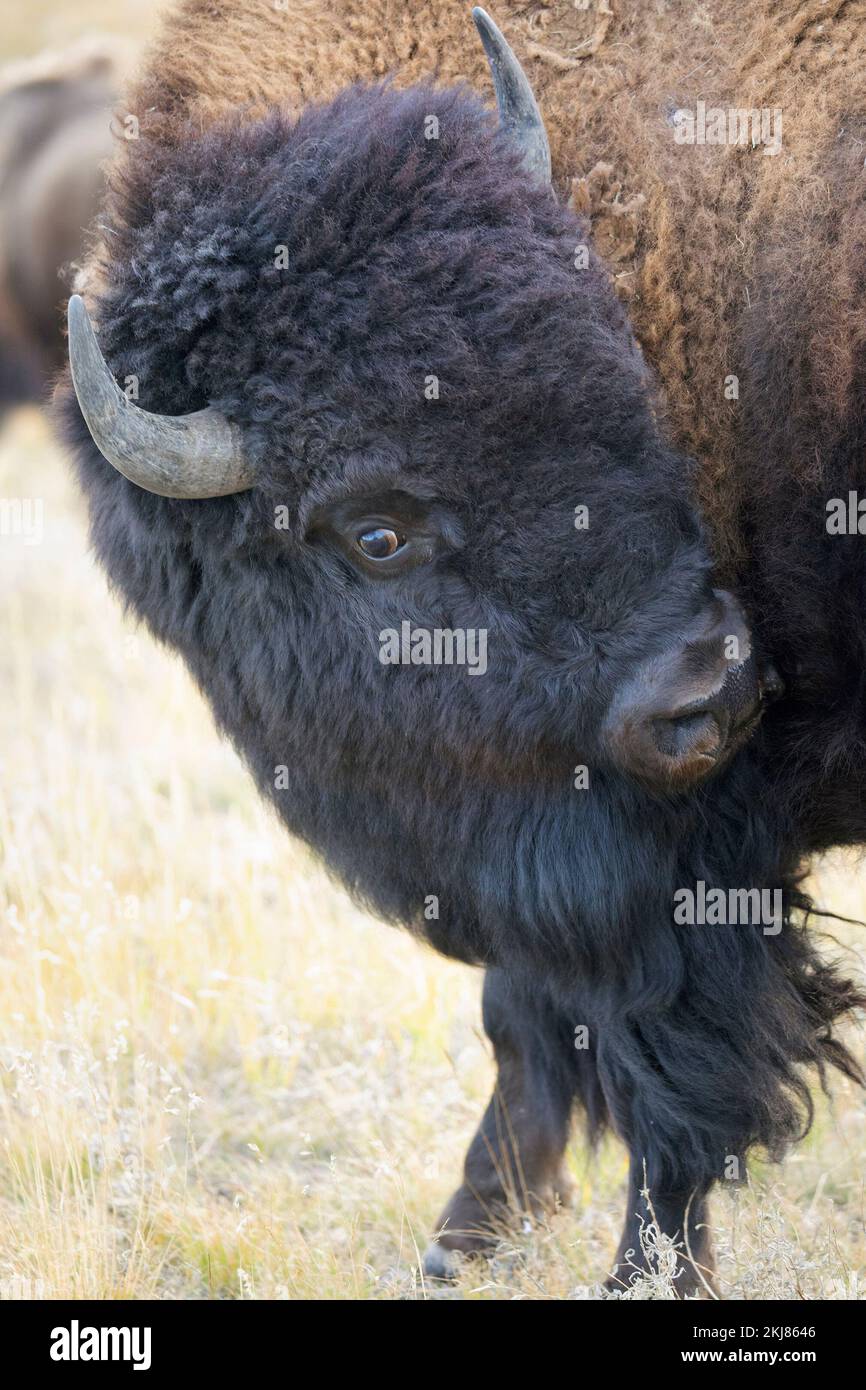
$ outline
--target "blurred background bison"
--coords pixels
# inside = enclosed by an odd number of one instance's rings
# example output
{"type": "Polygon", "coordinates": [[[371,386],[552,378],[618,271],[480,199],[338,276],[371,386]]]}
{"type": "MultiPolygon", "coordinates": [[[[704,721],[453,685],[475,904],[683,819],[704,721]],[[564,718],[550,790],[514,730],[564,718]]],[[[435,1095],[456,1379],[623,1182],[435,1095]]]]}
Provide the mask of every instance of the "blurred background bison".
{"type": "Polygon", "coordinates": [[[103,164],[112,149],[111,118],[121,73],[130,48],[119,40],[103,38],[82,41],[66,50],[45,52],[31,60],[11,63],[0,72],[0,411],[24,402],[44,400],[50,381],[64,361],[63,308],[103,187],[103,164]]]}

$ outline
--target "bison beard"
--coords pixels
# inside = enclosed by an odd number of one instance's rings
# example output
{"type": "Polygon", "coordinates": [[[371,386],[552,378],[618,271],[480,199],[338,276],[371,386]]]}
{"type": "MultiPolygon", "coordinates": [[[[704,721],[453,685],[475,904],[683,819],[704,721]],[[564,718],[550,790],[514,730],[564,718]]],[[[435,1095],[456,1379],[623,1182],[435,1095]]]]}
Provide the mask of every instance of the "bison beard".
{"type": "MultiPolygon", "coordinates": [[[[245,127],[218,127],[177,150],[143,144],[111,195],[113,234],[98,315],[101,345],[117,377],[137,376],[144,406],[174,414],[216,403],[243,425],[260,463],[257,488],[237,496],[189,503],[150,495],[121,478],[94,448],[67,383],[59,408],[89,502],[95,551],[121,596],[185,661],[286,826],[313,846],[358,899],[456,958],[487,966],[483,1017],[500,1068],[497,1087],[428,1260],[431,1273],[446,1273],[449,1253],[489,1248],[491,1228],[513,1205],[535,1207],[566,1193],[561,1163],[574,1109],[582,1109],[593,1137],[610,1123],[630,1149],[632,1174],[618,1280],[648,1215],[643,1188],[666,1234],[682,1238],[687,1208],[692,1261],[683,1258],[682,1294],[711,1279],[711,1257],[701,1225],[707,1191],[757,1144],[777,1158],[812,1118],[805,1070],[858,1072],[830,1025],[862,1000],[816,953],[805,930],[810,906],[798,887],[799,856],[812,845],[797,815],[803,784],[779,776],[770,720],[719,776],[685,798],[652,795],[598,759],[588,795],[569,783],[582,717],[572,663],[542,664],[548,630],[527,628],[537,647],[474,682],[443,670],[389,684],[366,635],[353,628],[354,606],[375,602],[335,557],[308,544],[308,525],[333,483],[388,471],[391,446],[414,459],[437,458],[426,486],[467,501],[462,519],[480,535],[469,576],[508,609],[525,595],[571,620],[588,598],[569,591],[564,569],[500,539],[521,480],[485,462],[484,444],[535,430],[534,401],[544,394],[550,433],[565,442],[557,495],[574,497],[573,462],[592,446],[605,461],[592,475],[594,515],[633,504],[663,530],[648,550],[679,581],[657,599],[654,621],[666,631],[709,568],[688,517],[686,467],[658,441],[645,397],[646,379],[625,319],[595,261],[581,284],[577,340],[565,336],[574,277],[555,268],[582,228],[529,183],[467,92],[355,90],[291,124],[278,114],[245,127]],[[778,935],[750,926],[675,926],[674,892],[701,880],[709,886],[781,888],[786,913],[778,935]],[[473,332],[508,378],[499,392],[456,332],[437,339],[433,361],[454,394],[429,427],[416,424],[430,306],[449,300],[455,281],[473,332]],[[604,409],[590,419],[557,387],[561,353],[585,395],[604,376],[604,409]],[[382,247],[397,302],[371,319],[365,298],[382,247]],[[444,137],[423,153],[435,171],[428,175],[404,142],[436,111],[444,137]],[[270,267],[279,225],[301,267],[283,280],[270,267]],[[558,300],[549,357],[538,333],[516,327],[558,300]],[[273,529],[274,506],[288,504],[297,526],[288,538],[273,529]],[[574,1047],[577,1027],[588,1026],[589,1049],[574,1047]],[[652,460],[644,475],[627,471],[637,456],[652,460]],[[422,912],[431,894],[441,906],[438,920],[422,912]],[[286,766],[285,791],[274,788],[275,767],[286,766]]],[[[610,541],[598,536],[592,592],[645,586],[640,547],[619,552],[610,578],[610,541]]],[[[443,599],[431,578],[416,581],[410,600],[433,626],[443,599]]],[[[526,501],[539,502],[530,458],[526,501]]],[[[449,596],[458,608],[464,591],[452,576],[449,596]]]]}

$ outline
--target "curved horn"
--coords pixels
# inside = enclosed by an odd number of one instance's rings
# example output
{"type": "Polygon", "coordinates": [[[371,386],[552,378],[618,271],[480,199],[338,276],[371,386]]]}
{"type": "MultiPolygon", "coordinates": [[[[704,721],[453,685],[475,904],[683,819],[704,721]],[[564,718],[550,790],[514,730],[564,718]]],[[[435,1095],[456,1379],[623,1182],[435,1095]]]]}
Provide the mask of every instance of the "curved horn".
{"type": "Polygon", "coordinates": [[[515,55],[498,27],[483,8],[475,7],[471,12],[482,41],[492,74],[501,127],[506,130],[523,153],[525,167],[545,185],[551,185],[551,162],[548,139],[540,112],[528,80],[515,55]]]}
{"type": "Polygon", "coordinates": [[[254,480],[251,466],[244,456],[239,428],[211,407],[183,416],[173,417],[150,413],[135,405],[120,389],[104,359],[82,298],[73,294],[68,303],[69,350],[72,379],[79,406],[94,441],[105,458],[130,481],[153,493],[172,498],[201,499],[231,494],[251,488],[254,480]]]}

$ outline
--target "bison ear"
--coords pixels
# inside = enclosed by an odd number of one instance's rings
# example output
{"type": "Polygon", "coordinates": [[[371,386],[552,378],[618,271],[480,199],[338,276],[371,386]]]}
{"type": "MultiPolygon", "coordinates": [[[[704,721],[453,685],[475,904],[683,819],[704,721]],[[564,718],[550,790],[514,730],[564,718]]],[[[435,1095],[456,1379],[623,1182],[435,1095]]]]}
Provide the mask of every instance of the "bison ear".
{"type": "Polygon", "coordinates": [[[548,138],[539,109],[528,80],[515,55],[498,27],[483,8],[475,7],[471,13],[480,35],[490,67],[494,85],[501,128],[505,130],[523,154],[525,168],[546,186],[551,186],[551,162],[548,138]]]}

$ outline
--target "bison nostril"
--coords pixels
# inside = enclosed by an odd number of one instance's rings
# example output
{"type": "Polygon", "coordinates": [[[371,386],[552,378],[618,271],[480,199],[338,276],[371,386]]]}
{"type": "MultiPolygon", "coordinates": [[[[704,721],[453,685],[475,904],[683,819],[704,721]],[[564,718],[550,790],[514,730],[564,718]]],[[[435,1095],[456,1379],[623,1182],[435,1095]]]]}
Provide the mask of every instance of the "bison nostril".
{"type": "Polygon", "coordinates": [[[696,757],[716,758],[724,745],[724,734],[714,714],[706,711],[698,711],[680,716],[653,721],[653,733],[657,747],[665,756],[678,761],[696,757]]]}

